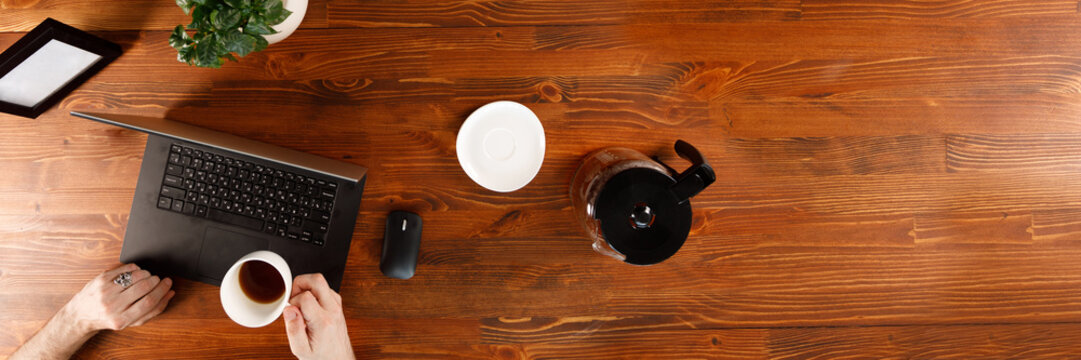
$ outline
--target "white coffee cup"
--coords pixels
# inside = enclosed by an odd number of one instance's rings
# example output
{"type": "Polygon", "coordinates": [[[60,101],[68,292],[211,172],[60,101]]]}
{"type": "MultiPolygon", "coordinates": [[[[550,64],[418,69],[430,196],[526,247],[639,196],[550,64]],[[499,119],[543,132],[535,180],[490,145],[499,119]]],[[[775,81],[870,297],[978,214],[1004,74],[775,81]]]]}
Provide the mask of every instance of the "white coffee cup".
{"type": "Polygon", "coordinates": [[[243,326],[253,328],[265,326],[275,321],[282,313],[288,302],[288,298],[291,291],[292,279],[290,268],[282,257],[271,251],[260,250],[247,254],[234,263],[227,272],[222,280],[220,288],[220,295],[221,303],[227,315],[236,323],[243,326]],[[284,292],[280,298],[270,303],[259,303],[249,298],[241,288],[239,276],[240,269],[243,264],[250,261],[262,261],[274,267],[281,276],[284,284],[284,292]]]}

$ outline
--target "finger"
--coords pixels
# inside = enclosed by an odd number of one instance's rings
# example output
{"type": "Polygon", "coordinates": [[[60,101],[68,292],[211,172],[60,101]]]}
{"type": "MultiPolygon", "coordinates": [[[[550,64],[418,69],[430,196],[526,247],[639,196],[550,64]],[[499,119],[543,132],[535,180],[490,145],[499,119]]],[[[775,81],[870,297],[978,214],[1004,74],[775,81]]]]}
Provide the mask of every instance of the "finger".
{"type": "Polygon", "coordinates": [[[125,264],[106,271],[101,274],[103,279],[111,281],[115,278],[120,274],[124,272],[133,272],[139,269],[137,265],[133,263],[128,263],[130,264],[125,264]]]}
{"type": "Polygon", "coordinates": [[[145,315],[130,326],[139,326],[144,324],[152,318],[160,314],[164,311],[168,304],[175,295],[175,291],[170,290],[161,300],[157,306],[149,313],[145,315]]]}
{"type": "Polygon", "coordinates": [[[287,306],[283,311],[283,315],[287,332],[288,339],[291,350],[295,356],[299,357],[302,355],[308,354],[312,352],[306,329],[306,325],[301,313],[300,309],[294,306],[287,306]]]}
{"type": "Polygon", "coordinates": [[[295,295],[300,293],[303,291],[309,291],[313,293],[318,301],[323,304],[328,304],[335,300],[335,293],[329,286],[322,274],[318,273],[299,275],[297,276],[294,281],[292,293],[295,295]]]}
{"type": "Polygon", "coordinates": [[[300,312],[304,319],[309,322],[321,320],[325,311],[311,292],[306,291],[296,296],[290,300],[290,304],[299,308],[300,312]]]}
{"type": "MultiPolygon", "coordinates": [[[[145,270],[136,270],[131,273],[131,280],[133,285],[139,282],[147,279],[151,277],[150,271],[145,270]]],[[[116,277],[111,278],[113,279],[108,279],[108,285],[112,288],[114,293],[120,293],[127,290],[120,285],[112,282],[116,277]]]]}
{"type": "Polygon", "coordinates": [[[122,317],[132,323],[150,313],[162,300],[169,291],[172,284],[171,279],[167,278],[158,282],[151,291],[129,307],[122,313],[122,317]]]}
{"type": "Polygon", "coordinates": [[[134,283],[117,296],[116,301],[123,305],[121,308],[126,308],[134,304],[134,303],[148,294],[163,282],[161,280],[158,276],[151,276],[148,278],[134,283]]]}

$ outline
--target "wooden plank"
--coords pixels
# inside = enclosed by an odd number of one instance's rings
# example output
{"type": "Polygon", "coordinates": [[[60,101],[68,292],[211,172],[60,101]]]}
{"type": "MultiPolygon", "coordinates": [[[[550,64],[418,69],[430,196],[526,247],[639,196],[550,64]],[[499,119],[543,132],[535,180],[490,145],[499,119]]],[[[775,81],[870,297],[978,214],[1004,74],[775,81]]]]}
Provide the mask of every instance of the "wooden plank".
{"type": "Polygon", "coordinates": [[[1034,211],[1032,215],[1032,234],[1033,240],[1039,243],[1055,243],[1069,246],[1081,240],[1081,210],[1074,208],[1058,209],[1034,211]]]}
{"type": "Polygon", "coordinates": [[[963,174],[929,175],[917,178],[901,175],[842,176],[820,177],[770,177],[758,179],[727,178],[702,192],[694,198],[695,207],[739,209],[768,208],[789,209],[820,214],[861,214],[865,215],[912,214],[919,212],[1008,212],[1081,207],[1076,192],[1081,183],[1053,174],[1011,174],[963,174]]]}
{"type": "Polygon", "coordinates": [[[1073,134],[1034,134],[1030,135],[952,135],[947,138],[947,165],[950,172],[993,172],[1022,171],[1026,172],[1053,171],[1076,173],[1081,167],[1081,157],[1077,154],[1081,148],[1081,137],[1073,134]]]}
{"type": "Polygon", "coordinates": [[[936,246],[951,245],[1029,245],[1033,243],[1033,215],[1026,213],[990,212],[992,213],[959,213],[917,214],[914,225],[915,242],[920,245],[932,245],[936,246]]]}
{"type": "Polygon", "coordinates": [[[944,138],[936,136],[902,136],[898,137],[832,137],[751,139],[733,138],[725,139],[724,153],[717,159],[709,159],[716,168],[722,169],[726,176],[779,176],[799,174],[818,176],[909,173],[914,174],[945,173],[944,138]]]}
{"type": "Polygon", "coordinates": [[[924,97],[876,99],[805,99],[793,98],[757,101],[713,102],[710,109],[710,118],[722,118],[729,122],[730,128],[724,134],[735,137],[802,137],[969,134],[1024,134],[1075,133],[1081,132],[1081,109],[1070,96],[1042,94],[1019,96],[976,96],[964,98],[924,97]]]}
{"type": "Polygon", "coordinates": [[[991,358],[1067,358],[1080,356],[1081,348],[1072,339],[1081,328],[1076,324],[1037,324],[1027,325],[988,325],[875,327],[809,328],[771,329],[768,336],[769,357],[780,359],[872,357],[883,358],[958,358],[976,357],[991,358]]]}
{"type": "Polygon", "coordinates": [[[602,1],[581,2],[565,0],[550,0],[525,2],[487,1],[460,2],[456,1],[371,1],[352,0],[329,2],[330,23],[332,27],[460,27],[483,26],[529,26],[667,23],[797,20],[800,15],[800,2],[795,0],[696,2],[670,0],[602,1]]]}
{"type": "Polygon", "coordinates": [[[927,19],[981,17],[1033,17],[1050,15],[1075,14],[1078,10],[1078,3],[1074,0],[998,0],[968,1],[962,0],[928,1],[848,0],[802,0],[801,4],[802,14],[801,20],[819,20],[910,19],[914,18],[927,19]]]}

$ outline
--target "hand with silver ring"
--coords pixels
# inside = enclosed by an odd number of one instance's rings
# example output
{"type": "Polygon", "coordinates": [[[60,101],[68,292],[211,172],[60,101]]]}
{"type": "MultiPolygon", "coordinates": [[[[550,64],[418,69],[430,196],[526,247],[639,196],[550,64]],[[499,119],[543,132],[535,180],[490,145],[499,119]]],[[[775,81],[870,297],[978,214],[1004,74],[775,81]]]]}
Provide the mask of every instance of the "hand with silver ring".
{"type": "Polygon", "coordinates": [[[140,268],[134,264],[126,264],[101,273],[84,286],[37,334],[12,355],[12,359],[65,358],[69,357],[87,340],[100,330],[120,330],[130,326],[139,326],[163,312],[175,293],[171,288],[172,282],[170,278],[161,279],[140,268]]]}
{"type": "Polygon", "coordinates": [[[139,269],[136,264],[127,264],[104,272],[92,280],[77,294],[73,297],[66,307],[71,312],[76,324],[89,331],[107,330],[120,330],[130,326],[138,326],[162,312],[174,294],[171,290],[171,279],[160,280],[158,276],[152,276],[148,271],[139,269]]]}

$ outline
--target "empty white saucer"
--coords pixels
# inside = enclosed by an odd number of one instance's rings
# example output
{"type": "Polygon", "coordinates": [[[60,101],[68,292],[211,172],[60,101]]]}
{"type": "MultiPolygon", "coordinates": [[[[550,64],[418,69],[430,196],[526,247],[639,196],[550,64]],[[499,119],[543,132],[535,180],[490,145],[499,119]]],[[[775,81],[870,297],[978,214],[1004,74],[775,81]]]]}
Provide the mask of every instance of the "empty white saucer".
{"type": "Polygon", "coordinates": [[[545,138],[543,126],[537,116],[528,108],[521,104],[510,101],[498,101],[484,105],[472,113],[462,125],[457,135],[456,148],[459,163],[467,175],[478,184],[488,189],[499,192],[509,192],[517,190],[528,184],[540,170],[544,158],[545,148],[545,138]]]}

